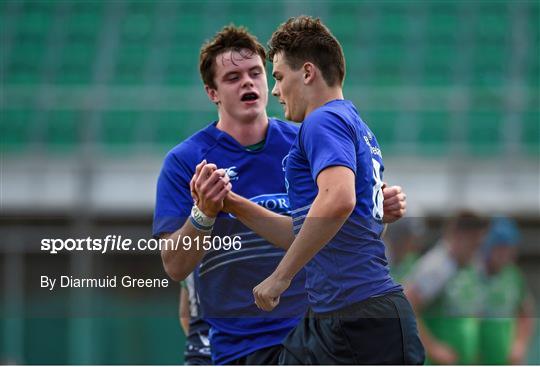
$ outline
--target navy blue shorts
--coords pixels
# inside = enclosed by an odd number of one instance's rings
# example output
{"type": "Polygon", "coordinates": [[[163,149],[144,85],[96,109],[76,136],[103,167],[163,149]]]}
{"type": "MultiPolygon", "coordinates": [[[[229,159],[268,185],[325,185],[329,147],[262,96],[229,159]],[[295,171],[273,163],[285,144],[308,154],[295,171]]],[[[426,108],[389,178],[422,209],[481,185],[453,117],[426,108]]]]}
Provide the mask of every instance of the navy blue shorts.
{"type": "Polygon", "coordinates": [[[281,344],[257,350],[246,356],[240,358],[227,364],[232,365],[278,365],[278,360],[283,348],[281,344]]]}
{"type": "Polygon", "coordinates": [[[375,365],[384,364],[423,364],[425,357],[424,348],[419,338],[415,316],[409,303],[402,292],[397,292],[389,294],[370,298],[337,311],[325,313],[318,313],[308,310],[306,317],[299,324],[285,339],[283,343],[284,348],[280,355],[279,364],[290,365],[298,365],[321,364],[329,365],[342,364],[352,365],[365,364],[375,365]]]}

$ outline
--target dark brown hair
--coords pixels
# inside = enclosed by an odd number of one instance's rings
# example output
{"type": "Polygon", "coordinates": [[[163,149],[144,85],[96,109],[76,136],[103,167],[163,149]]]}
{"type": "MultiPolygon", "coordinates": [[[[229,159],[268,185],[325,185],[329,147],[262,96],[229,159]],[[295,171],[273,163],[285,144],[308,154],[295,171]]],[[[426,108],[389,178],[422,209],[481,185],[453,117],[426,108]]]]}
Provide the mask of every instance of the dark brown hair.
{"type": "Polygon", "coordinates": [[[216,56],[227,51],[234,51],[239,52],[244,49],[252,52],[240,54],[245,58],[251,58],[255,54],[260,56],[264,66],[266,62],[266,54],[264,48],[259,42],[256,37],[249,33],[245,27],[237,27],[232,24],[226,26],[211,39],[203,44],[200,52],[199,65],[200,74],[204,84],[215,89],[216,85],[214,80],[215,74],[215,67],[214,67],[216,56]]]}
{"type": "Polygon", "coordinates": [[[464,232],[487,230],[489,223],[488,219],[473,212],[468,210],[459,210],[455,215],[455,216],[449,219],[446,224],[447,229],[455,231],[464,232]]]}
{"type": "Polygon", "coordinates": [[[345,60],[342,48],[340,44],[330,31],[318,18],[314,18],[307,16],[301,16],[292,18],[279,26],[272,36],[268,44],[269,48],[269,58],[271,62],[275,54],[279,53],[283,53],[289,66],[294,70],[298,70],[305,62],[312,62],[320,69],[323,77],[326,82],[330,87],[342,84],[345,76],[345,60]]]}

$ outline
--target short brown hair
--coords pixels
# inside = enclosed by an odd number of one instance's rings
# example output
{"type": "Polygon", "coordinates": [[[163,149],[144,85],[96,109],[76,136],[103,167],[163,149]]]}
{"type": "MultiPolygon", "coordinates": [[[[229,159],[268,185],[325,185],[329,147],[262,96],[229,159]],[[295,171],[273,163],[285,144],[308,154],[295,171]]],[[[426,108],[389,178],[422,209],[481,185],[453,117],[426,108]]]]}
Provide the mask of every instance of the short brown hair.
{"type": "Polygon", "coordinates": [[[203,83],[211,88],[217,88],[214,80],[215,74],[214,62],[216,57],[223,52],[232,51],[240,52],[243,48],[252,52],[248,54],[241,54],[245,58],[250,58],[255,54],[260,56],[264,65],[266,65],[266,54],[264,48],[259,42],[255,36],[249,33],[245,27],[240,27],[230,24],[217,33],[212,39],[204,43],[200,51],[199,68],[203,83]]]}
{"type": "Polygon", "coordinates": [[[269,58],[271,62],[276,54],[281,52],[285,55],[288,65],[294,70],[298,70],[306,61],[313,62],[321,71],[323,78],[330,87],[342,84],[345,76],[345,60],[342,48],[340,44],[327,27],[321,22],[319,18],[314,18],[307,16],[301,16],[292,18],[279,26],[272,36],[268,44],[269,48],[269,58]]]}
{"type": "Polygon", "coordinates": [[[449,219],[446,224],[447,229],[455,231],[463,232],[478,231],[487,229],[489,224],[489,220],[485,217],[481,216],[474,212],[469,210],[459,210],[455,215],[455,216],[449,219]]]}

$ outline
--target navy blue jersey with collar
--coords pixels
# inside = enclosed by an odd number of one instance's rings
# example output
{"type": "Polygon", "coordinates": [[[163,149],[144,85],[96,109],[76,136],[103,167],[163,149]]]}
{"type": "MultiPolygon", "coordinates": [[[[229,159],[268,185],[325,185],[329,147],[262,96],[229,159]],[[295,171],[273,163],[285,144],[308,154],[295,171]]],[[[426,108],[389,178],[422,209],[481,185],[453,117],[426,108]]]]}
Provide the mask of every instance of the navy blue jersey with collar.
{"type": "Polygon", "coordinates": [[[291,149],[286,164],[286,176],[295,234],[299,232],[311,205],[318,193],[317,176],[324,169],[333,166],[344,166],[349,168],[355,173],[356,203],[354,210],[343,226],[330,242],[323,247],[305,267],[307,292],[310,305],[315,312],[325,312],[337,310],[370,297],[400,290],[400,286],[393,281],[390,275],[381,234],[383,230],[383,212],[382,173],[384,169],[380,148],[374,135],[362,120],[353,104],[345,100],[334,100],[315,110],[307,116],[291,149]]]}
{"type": "MultiPolygon", "coordinates": [[[[195,282],[200,298],[202,316],[211,326],[210,335],[213,363],[224,364],[263,348],[279,344],[290,330],[297,324],[307,307],[307,299],[304,287],[305,276],[302,271],[293,281],[290,288],[281,297],[280,305],[271,313],[260,311],[254,303],[252,289],[272,273],[284,255],[284,251],[275,247],[254,233],[228,214],[220,213],[211,236],[240,236],[241,250],[208,251],[195,271],[195,282]]],[[[216,123],[211,124],[186,140],[168,153],[158,180],[153,232],[155,236],[176,231],[181,227],[190,213],[193,202],[190,195],[189,184],[196,165],[204,159],[226,169],[230,177],[234,192],[280,214],[288,214],[290,210],[285,185],[283,162],[299,130],[296,126],[274,119],[270,119],[264,148],[256,151],[247,150],[228,134],[216,128],[216,123]]]]}

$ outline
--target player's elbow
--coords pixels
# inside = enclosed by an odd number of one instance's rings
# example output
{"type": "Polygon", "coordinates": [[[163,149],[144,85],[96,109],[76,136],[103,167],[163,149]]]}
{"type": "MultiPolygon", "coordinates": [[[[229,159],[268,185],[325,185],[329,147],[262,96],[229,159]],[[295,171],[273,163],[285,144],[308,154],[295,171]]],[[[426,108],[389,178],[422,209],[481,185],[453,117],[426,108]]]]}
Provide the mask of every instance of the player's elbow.
{"type": "Polygon", "coordinates": [[[353,193],[352,195],[347,195],[346,199],[345,197],[342,204],[341,205],[342,214],[347,217],[351,215],[356,205],[356,197],[353,193]]]}
{"type": "Polygon", "coordinates": [[[173,281],[178,282],[182,281],[187,278],[189,274],[178,269],[177,268],[165,266],[165,270],[167,274],[173,281]]]}
{"type": "Polygon", "coordinates": [[[183,281],[190,274],[183,271],[177,267],[169,265],[165,263],[164,262],[164,267],[165,271],[167,274],[173,281],[178,282],[183,281]]]}
{"type": "Polygon", "coordinates": [[[162,260],[164,269],[166,273],[173,281],[178,282],[183,281],[191,273],[185,269],[172,258],[166,254],[162,252],[162,260]]]}
{"type": "Polygon", "coordinates": [[[331,196],[327,199],[327,204],[330,211],[330,217],[339,218],[346,218],[350,216],[354,209],[356,204],[356,198],[354,193],[346,192],[341,192],[331,196]]]}

